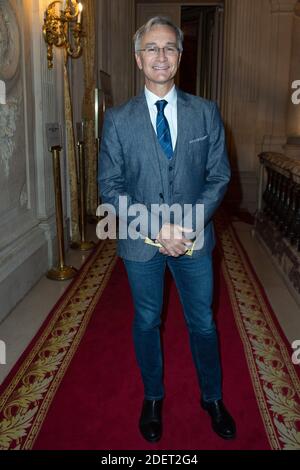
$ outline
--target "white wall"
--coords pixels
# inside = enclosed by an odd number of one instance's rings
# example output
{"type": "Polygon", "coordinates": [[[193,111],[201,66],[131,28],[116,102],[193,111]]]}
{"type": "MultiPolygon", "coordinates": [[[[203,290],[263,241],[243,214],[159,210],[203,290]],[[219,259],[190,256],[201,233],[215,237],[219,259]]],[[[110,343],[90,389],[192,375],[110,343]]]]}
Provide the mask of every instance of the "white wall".
{"type": "Polygon", "coordinates": [[[287,105],[290,98],[290,69],[293,23],[295,0],[225,0],[225,48],[223,84],[223,100],[222,113],[226,124],[229,149],[233,171],[233,178],[228,199],[251,212],[255,212],[257,205],[257,198],[259,165],[257,155],[263,151],[270,150],[282,152],[287,141],[286,127],[287,113],[287,105]]]}
{"type": "MultiPolygon", "coordinates": [[[[47,53],[41,30],[45,7],[48,2],[44,0],[0,0],[0,27],[2,42],[0,49],[0,78],[6,83],[7,93],[7,105],[0,105],[0,294],[0,320],[4,318],[7,314],[47,270],[53,262],[53,239],[55,235],[54,210],[54,197],[51,155],[48,151],[45,136],[45,123],[57,121],[63,123],[63,89],[62,85],[61,60],[56,61],[54,71],[49,71],[47,67],[47,53]]],[[[64,163],[62,169],[64,174],[64,163]]]]}
{"type": "Polygon", "coordinates": [[[97,51],[98,62],[97,71],[101,69],[111,75],[114,103],[116,105],[123,103],[134,95],[134,73],[135,69],[134,62],[134,56],[132,38],[135,31],[135,0],[97,0],[97,20],[98,52],[97,51]]]}

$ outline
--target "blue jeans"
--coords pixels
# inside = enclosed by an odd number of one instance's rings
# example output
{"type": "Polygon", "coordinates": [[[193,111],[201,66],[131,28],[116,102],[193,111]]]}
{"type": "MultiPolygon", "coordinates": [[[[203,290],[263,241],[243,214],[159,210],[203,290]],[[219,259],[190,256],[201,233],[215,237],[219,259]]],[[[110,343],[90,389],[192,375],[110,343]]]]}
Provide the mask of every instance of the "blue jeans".
{"type": "Polygon", "coordinates": [[[163,300],[164,281],[166,264],[168,265],[176,284],[182,305],[187,326],[189,331],[190,345],[203,400],[208,401],[218,400],[222,398],[221,385],[221,371],[217,335],[212,310],[213,280],[212,255],[194,258],[187,256],[174,257],[162,255],[159,251],[152,259],[146,262],[123,260],[126,268],[133,298],[135,312],[133,326],[133,336],[136,356],[143,380],[146,400],[158,400],[164,398],[163,373],[163,364],[160,335],[161,315],[163,300]]]}

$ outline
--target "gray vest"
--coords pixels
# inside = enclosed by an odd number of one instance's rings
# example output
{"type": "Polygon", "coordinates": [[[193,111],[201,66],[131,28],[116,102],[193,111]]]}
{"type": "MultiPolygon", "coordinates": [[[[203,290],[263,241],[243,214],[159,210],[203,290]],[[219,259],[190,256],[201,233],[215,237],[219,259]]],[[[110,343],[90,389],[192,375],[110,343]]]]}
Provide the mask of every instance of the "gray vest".
{"type": "Polygon", "coordinates": [[[155,145],[159,161],[160,170],[163,188],[163,193],[160,195],[161,203],[162,205],[164,203],[172,206],[173,202],[174,174],[175,174],[175,163],[177,156],[177,142],[176,144],[174,153],[173,158],[169,160],[163,151],[160,145],[155,132],[152,125],[151,125],[153,132],[153,138],[155,142],[155,145]]]}

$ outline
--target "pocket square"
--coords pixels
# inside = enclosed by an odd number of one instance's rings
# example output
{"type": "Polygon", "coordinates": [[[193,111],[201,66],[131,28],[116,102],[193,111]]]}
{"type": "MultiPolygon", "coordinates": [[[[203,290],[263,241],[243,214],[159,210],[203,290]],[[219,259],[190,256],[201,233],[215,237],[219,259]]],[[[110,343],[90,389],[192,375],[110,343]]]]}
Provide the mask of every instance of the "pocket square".
{"type": "Polygon", "coordinates": [[[189,144],[195,143],[197,142],[206,140],[208,137],[208,135],[205,135],[205,136],[194,139],[190,141],[189,140],[189,144]]]}

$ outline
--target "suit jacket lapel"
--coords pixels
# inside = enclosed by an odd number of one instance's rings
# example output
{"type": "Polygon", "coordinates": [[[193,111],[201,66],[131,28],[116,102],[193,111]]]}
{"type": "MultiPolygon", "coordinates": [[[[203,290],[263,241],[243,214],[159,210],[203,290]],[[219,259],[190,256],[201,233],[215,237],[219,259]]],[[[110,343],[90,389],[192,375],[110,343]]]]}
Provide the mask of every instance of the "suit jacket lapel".
{"type": "Polygon", "coordinates": [[[183,163],[184,165],[184,156],[187,149],[186,147],[187,143],[187,139],[189,128],[189,124],[187,120],[188,113],[187,112],[188,102],[185,93],[180,90],[181,89],[176,88],[177,92],[177,142],[176,149],[177,155],[175,163],[175,175],[178,170],[183,163]]]}

